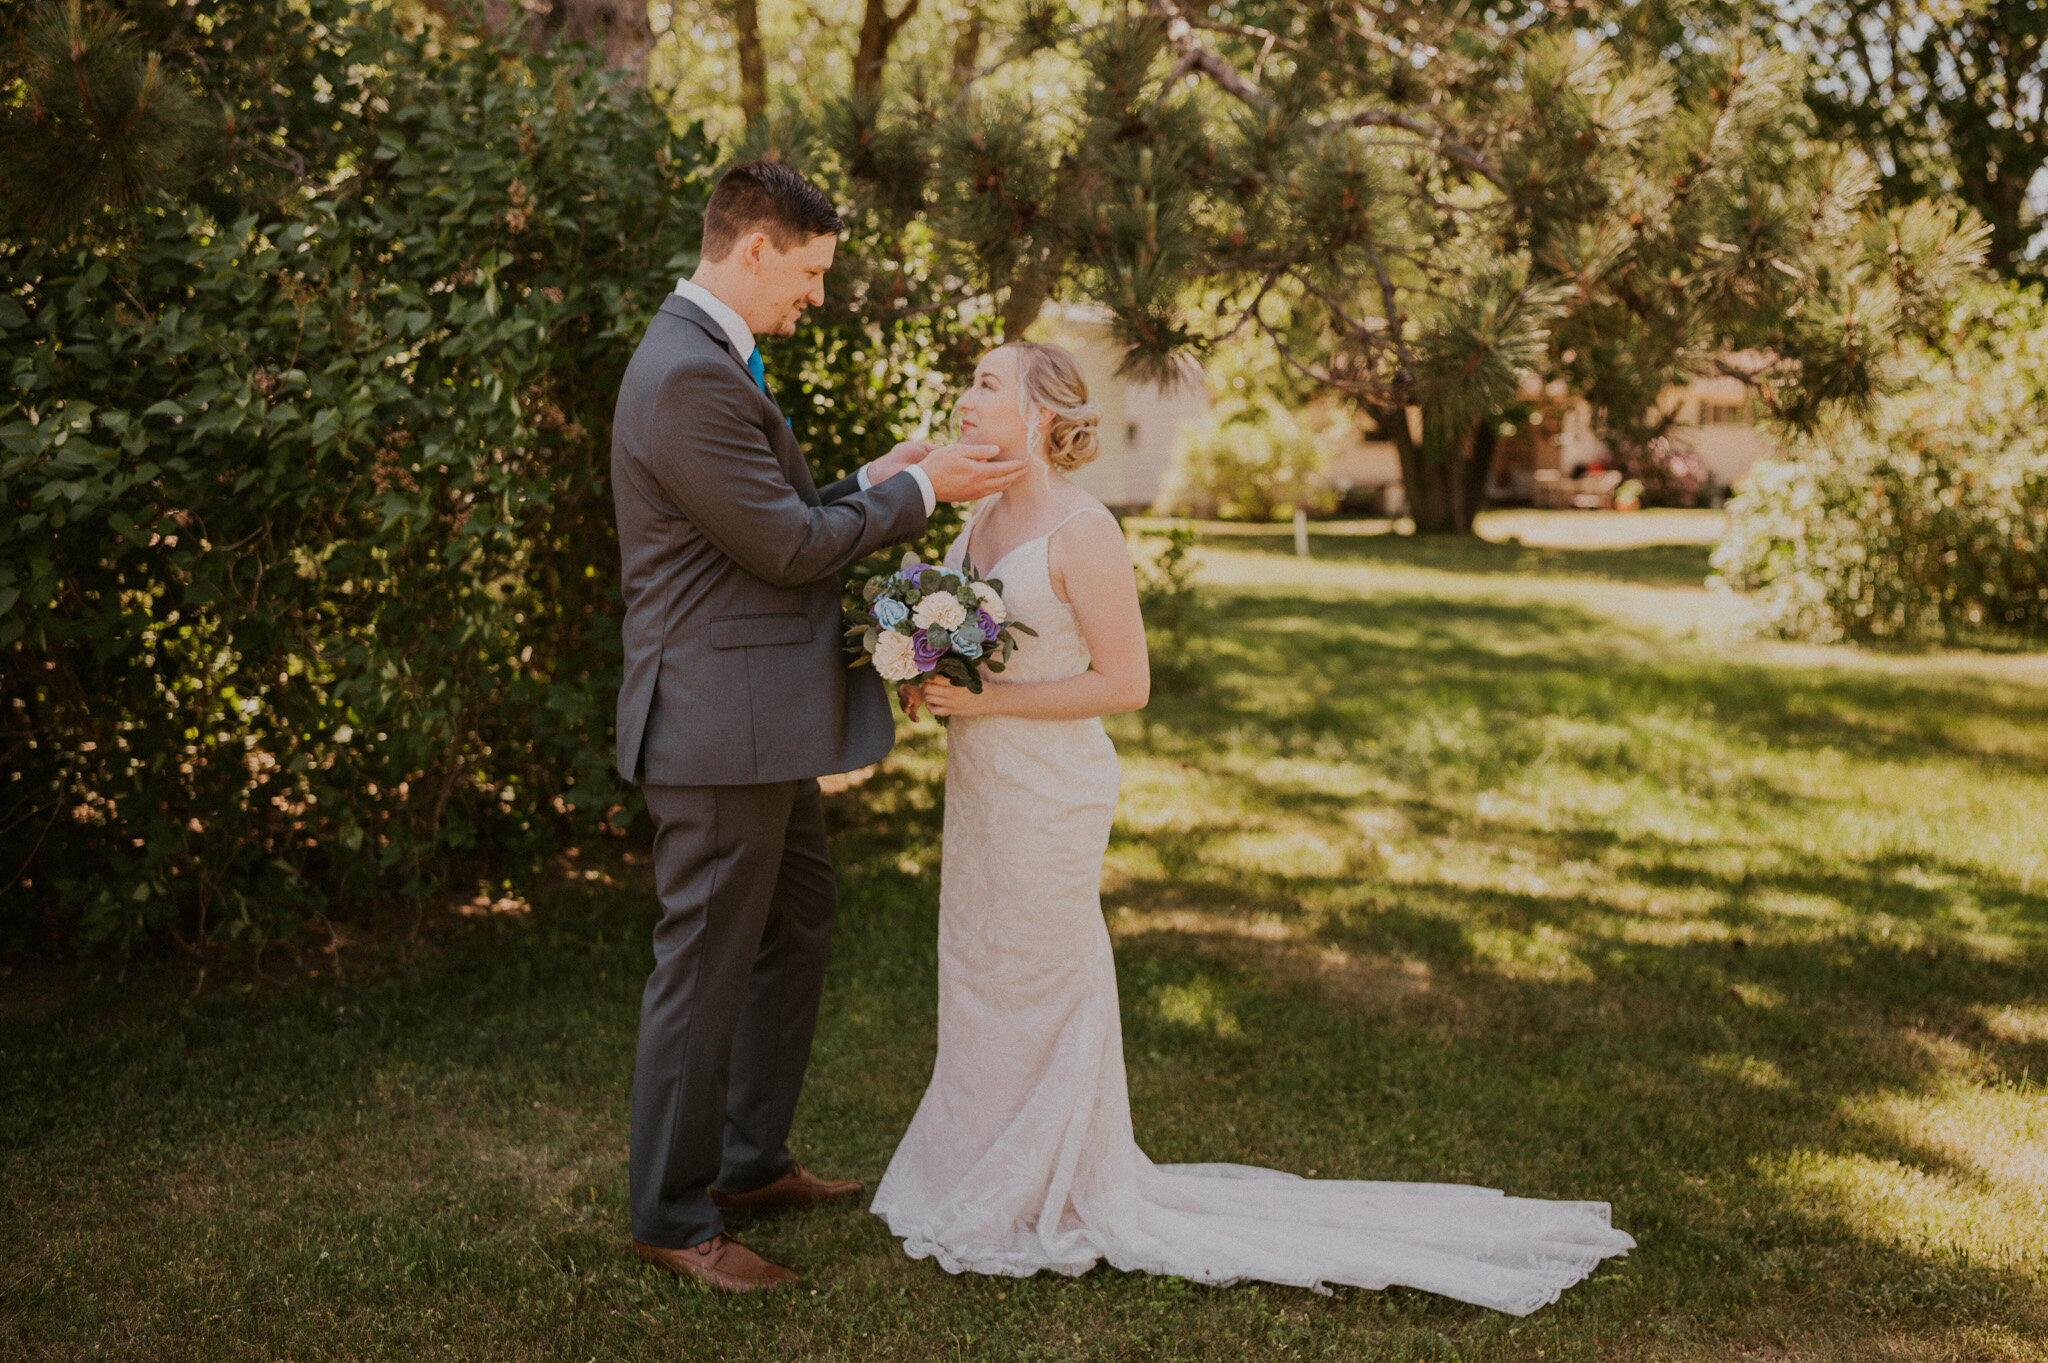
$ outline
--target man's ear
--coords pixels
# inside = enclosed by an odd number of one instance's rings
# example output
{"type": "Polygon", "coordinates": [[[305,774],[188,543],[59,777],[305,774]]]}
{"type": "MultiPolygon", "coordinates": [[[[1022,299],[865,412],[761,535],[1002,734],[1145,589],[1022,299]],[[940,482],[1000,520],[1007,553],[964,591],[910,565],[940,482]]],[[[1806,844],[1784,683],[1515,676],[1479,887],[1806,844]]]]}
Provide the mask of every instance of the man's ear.
{"type": "Polygon", "coordinates": [[[754,230],[743,237],[739,247],[740,262],[751,270],[759,270],[763,262],[764,256],[769,244],[769,239],[766,233],[754,230]]]}

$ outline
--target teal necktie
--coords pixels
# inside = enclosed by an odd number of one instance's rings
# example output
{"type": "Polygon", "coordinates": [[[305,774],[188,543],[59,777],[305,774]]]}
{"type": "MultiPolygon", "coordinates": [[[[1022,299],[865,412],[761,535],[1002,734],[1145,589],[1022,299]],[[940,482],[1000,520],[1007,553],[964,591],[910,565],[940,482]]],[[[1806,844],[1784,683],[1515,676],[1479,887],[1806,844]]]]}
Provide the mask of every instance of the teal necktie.
{"type": "MultiPolygon", "coordinates": [[[[747,356],[746,363],[748,370],[765,395],[774,403],[773,395],[769,392],[765,380],[765,370],[758,344],[747,356]]],[[[785,415],[785,423],[793,429],[793,422],[785,415]]]]}

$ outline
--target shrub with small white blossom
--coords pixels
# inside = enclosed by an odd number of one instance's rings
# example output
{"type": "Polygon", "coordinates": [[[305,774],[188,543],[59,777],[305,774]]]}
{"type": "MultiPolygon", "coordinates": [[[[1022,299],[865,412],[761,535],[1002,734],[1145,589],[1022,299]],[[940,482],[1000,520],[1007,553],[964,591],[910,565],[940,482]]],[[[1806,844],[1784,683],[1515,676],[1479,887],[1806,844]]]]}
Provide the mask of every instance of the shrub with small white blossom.
{"type": "Polygon", "coordinates": [[[1750,596],[1767,628],[1783,637],[1915,644],[2003,636],[2048,637],[2048,421],[2048,309],[2039,290],[2004,289],[1978,292],[1956,306],[1944,351],[1925,356],[1921,383],[1881,403],[1867,424],[1838,424],[1794,445],[1784,457],[1760,462],[1729,506],[1730,528],[1712,560],[1723,582],[1750,596]]]}

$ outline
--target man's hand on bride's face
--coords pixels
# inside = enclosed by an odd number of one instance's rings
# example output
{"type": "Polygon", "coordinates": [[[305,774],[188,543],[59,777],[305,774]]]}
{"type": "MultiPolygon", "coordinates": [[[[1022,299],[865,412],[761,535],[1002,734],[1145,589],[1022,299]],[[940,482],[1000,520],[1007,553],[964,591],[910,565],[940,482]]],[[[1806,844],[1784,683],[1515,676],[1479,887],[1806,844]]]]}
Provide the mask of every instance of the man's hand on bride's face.
{"type": "Polygon", "coordinates": [[[935,446],[930,442],[918,440],[898,442],[885,456],[874,462],[869,471],[869,480],[871,485],[879,482],[921,462],[935,446]]]}
{"type": "Polygon", "coordinates": [[[933,715],[943,717],[978,717],[997,713],[996,687],[986,687],[978,694],[936,675],[922,685],[923,702],[933,715]]]}
{"type": "Polygon", "coordinates": [[[938,501],[952,503],[977,500],[1005,489],[1022,477],[1027,468],[1025,461],[1000,459],[1000,446],[961,443],[945,445],[929,451],[921,462],[938,501]]]}

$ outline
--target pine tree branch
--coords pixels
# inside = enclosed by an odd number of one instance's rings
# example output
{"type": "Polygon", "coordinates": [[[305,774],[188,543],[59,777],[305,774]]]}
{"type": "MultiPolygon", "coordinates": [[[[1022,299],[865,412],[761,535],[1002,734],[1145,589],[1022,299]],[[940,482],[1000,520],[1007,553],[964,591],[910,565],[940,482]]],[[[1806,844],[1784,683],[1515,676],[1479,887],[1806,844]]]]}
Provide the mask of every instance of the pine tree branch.
{"type": "Polygon", "coordinates": [[[1175,0],[1147,0],[1147,9],[1165,22],[1168,41],[1182,62],[1207,74],[1229,93],[1243,102],[1262,111],[1277,109],[1277,103],[1195,36],[1196,26],[1175,0]]]}
{"type": "MultiPolygon", "coordinates": [[[[1191,17],[1176,0],[1148,0],[1148,9],[1166,21],[1168,40],[1178,55],[1181,68],[1200,70],[1238,100],[1265,113],[1279,109],[1278,103],[1195,35],[1201,29],[1272,41],[1318,64],[1329,65],[1327,55],[1263,29],[1191,17]]],[[[1447,129],[1398,110],[1371,109],[1308,127],[1311,136],[1319,137],[1354,127],[1376,126],[1397,128],[1419,137],[1426,148],[1475,172],[1505,191],[1508,182],[1493,161],[1474,148],[1452,137],[1447,129]]],[[[1366,86],[1377,83],[1366,74],[1339,63],[1333,69],[1366,86]]]]}
{"type": "Polygon", "coordinates": [[[1314,383],[1369,399],[1382,399],[1392,403],[1393,395],[1379,386],[1370,384],[1360,384],[1342,377],[1328,369],[1300,359],[1289,342],[1260,316],[1255,321],[1285,364],[1314,383]]]}
{"type": "Polygon", "coordinates": [[[1412,48],[1397,38],[1367,27],[1350,23],[1333,11],[1328,17],[1336,27],[1356,38],[1380,49],[1401,62],[1411,62],[1413,54],[1412,48]]]}
{"type": "Polygon", "coordinates": [[[965,77],[960,86],[952,105],[952,112],[959,114],[966,111],[974,88],[980,81],[1027,55],[1023,50],[1013,50],[1005,55],[981,67],[965,77]]]}
{"type": "Polygon", "coordinates": [[[1177,59],[1175,65],[1161,83],[1159,94],[1154,105],[1162,105],[1176,84],[1196,70],[1196,63],[1191,57],[1183,55],[1177,59]]]}
{"type": "Polygon", "coordinates": [[[1263,300],[1277,281],[1288,273],[1288,266],[1271,267],[1264,275],[1254,296],[1246,306],[1237,310],[1239,314],[1237,322],[1224,335],[1217,339],[1218,344],[1226,343],[1236,338],[1246,325],[1258,320],[1258,312],[1263,300]]]}
{"type": "Polygon", "coordinates": [[[1507,180],[1494,162],[1476,149],[1454,138],[1442,127],[1395,110],[1368,109],[1349,116],[1311,126],[1311,135],[1322,136],[1352,128],[1373,126],[1398,128],[1414,134],[1432,151],[1473,171],[1503,190],[1510,188],[1507,180]]]}
{"type": "Polygon", "coordinates": [[[158,47],[160,54],[169,55],[178,49],[185,30],[198,10],[201,0],[184,0],[175,6],[176,16],[158,47]]]}
{"type": "Polygon", "coordinates": [[[1262,50],[1256,71],[1260,69],[1273,47],[1301,56],[1306,60],[1344,75],[1361,84],[1374,84],[1374,78],[1347,63],[1333,62],[1327,51],[1318,49],[1297,40],[1287,38],[1274,31],[1252,25],[1220,21],[1192,15],[1184,15],[1185,21],[1192,29],[1223,34],[1261,43],[1262,50]]]}
{"type": "Polygon", "coordinates": [[[1405,330],[1405,319],[1398,305],[1398,291],[1390,272],[1377,246],[1369,242],[1364,247],[1371,262],[1381,295],[1387,330],[1387,343],[1394,351],[1399,361],[1404,382],[1412,387],[1417,385],[1415,357],[1409,348],[1405,330]]]}

